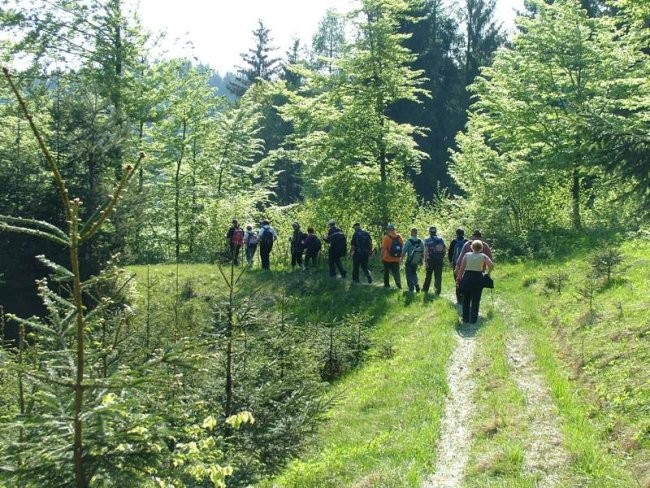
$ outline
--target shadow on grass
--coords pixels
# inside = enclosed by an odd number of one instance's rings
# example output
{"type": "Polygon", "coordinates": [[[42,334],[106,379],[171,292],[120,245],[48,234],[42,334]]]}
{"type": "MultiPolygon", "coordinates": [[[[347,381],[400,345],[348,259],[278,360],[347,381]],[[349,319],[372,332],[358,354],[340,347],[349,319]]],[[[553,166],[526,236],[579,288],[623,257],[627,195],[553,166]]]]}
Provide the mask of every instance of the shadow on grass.
{"type": "Polygon", "coordinates": [[[293,272],[252,270],[247,274],[246,281],[254,282],[258,286],[262,285],[279,297],[283,292],[287,298],[291,300],[291,311],[298,321],[305,323],[331,322],[339,320],[350,314],[361,313],[367,315],[369,327],[375,324],[387,313],[390,301],[394,302],[394,290],[363,283],[353,285],[349,279],[332,278],[322,271],[293,272]]]}

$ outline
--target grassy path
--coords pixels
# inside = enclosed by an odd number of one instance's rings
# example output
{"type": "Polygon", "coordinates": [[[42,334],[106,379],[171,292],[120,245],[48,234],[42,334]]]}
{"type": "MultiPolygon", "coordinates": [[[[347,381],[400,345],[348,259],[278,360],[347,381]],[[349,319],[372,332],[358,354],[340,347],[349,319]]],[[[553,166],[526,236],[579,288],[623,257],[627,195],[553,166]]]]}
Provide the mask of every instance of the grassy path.
{"type": "Polygon", "coordinates": [[[437,448],[437,462],[434,474],[426,479],[423,488],[453,488],[459,486],[468,460],[472,438],[470,428],[470,421],[474,406],[473,400],[475,385],[472,376],[471,366],[476,348],[475,338],[478,327],[465,324],[458,328],[455,349],[450,362],[448,376],[449,391],[443,416],[441,436],[437,448]]]}
{"type": "Polygon", "coordinates": [[[558,485],[564,477],[563,473],[569,463],[569,457],[564,447],[563,437],[560,431],[558,411],[551,397],[548,386],[535,364],[535,358],[530,346],[530,338],[518,331],[508,337],[506,343],[506,349],[507,357],[513,379],[518,389],[524,397],[525,405],[525,415],[528,426],[527,438],[525,444],[523,471],[540,480],[539,487],[553,487],[558,485]]]}

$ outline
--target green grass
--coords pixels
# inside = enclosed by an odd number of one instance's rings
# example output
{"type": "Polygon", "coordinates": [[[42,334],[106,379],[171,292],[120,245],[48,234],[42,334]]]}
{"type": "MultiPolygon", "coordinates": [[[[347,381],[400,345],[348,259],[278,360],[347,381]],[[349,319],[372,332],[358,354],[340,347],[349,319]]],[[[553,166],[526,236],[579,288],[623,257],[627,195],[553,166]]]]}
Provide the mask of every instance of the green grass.
{"type": "Polygon", "coordinates": [[[571,469],[574,476],[588,486],[647,486],[650,463],[650,384],[648,339],[650,328],[650,304],[647,291],[650,286],[647,271],[650,260],[650,246],[647,242],[631,241],[621,246],[625,258],[623,275],[607,285],[598,282],[593,314],[584,299],[576,293],[588,279],[589,265],[585,256],[572,257],[560,262],[507,265],[500,268],[499,292],[505,302],[518,311],[516,326],[520,327],[530,336],[536,357],[561,416],[561,425],[566,447],[571,456],[571,469]],[[561,294],[549,287],[547,278],[562,271],[567,272],[570,277],[561,294]]]}
{"type": "MultiPolygon", "coordinates": [[[[458,319],[455,310],[443,299],[425,300],[418,294],[412,302],[396,292],[388,292],[391,296],[388,309],[371,334],[373,343],[372,358],[362,367],[335,385],[332,391],[339,399],[321,430],[318,440],[304,457],[291,463],[282,476],[260,486],[311,487],[369,486],[416,486],[432,471],[446,389],[446,366],[453,347],[453,326],[458,319]]],[[[375,288],[372,293],[387,293],[375,288]]]]}
{"type": "Polygon", "coordinates": [[[473,442],[466,474],[466,486],[485,487],[491,486],[530,487],[535,486],[536,480],[522,472],[524,456],[524,437],[528,426],[523,415],[525,399],[510,376],[506,353],[505,341],[508,331],[508,326],[502,314],[495,311],[485,296],[482,307],[487,309],[488,320],[483,322],[477,336],[476,356],[472,365],[473,375],[476,384],[474,417],[472,422],[473,442]]]}
{"type": "MultiPolygon", "coordinates": [[[[596,282],[593,311],[579,293],[589,271],[588,257],[583,250],[548,261],[499,264],[495,273],[497,306],[493,311],[490,297],[485,295],[482,306],[483,324],[478,333],[477,353],[472,370],[477,384],[472,446],[464,486],[479,487],[534,487],[541,481],[524,470],[525,443],[531,427],[524,413],[525,399],[511,376],[505,353],[506,338],[515,331],[525,334],[559,414],[558,423],[570,459],[561,486],[622,487],[650,486],[650,362],[650,295],[650,243],[630,239],[621,246],[625,259],[621,270],[610,283],[596,282]],[[551,282],[560,272],[569,275],[560,294],[551,282]]],[[[366,314],[371,345],[366,362],[330,387],[336,400],[320,430],[300,459],[294,460],[277,478],[261,483],[260,487],[417,486],[433,471],[446,390],[446,369],[454,344],[454,327],[458,319],[455,308],[443,298],[424,301],[422,295],[411,297],[393,290],[387,291],[378,286],[351,286],[349,281],[332,280],[320,274],[279,271],[268,273],[254,270],[243,277],[242,287],[263,286],[280,289],[289,298],[291,311],[303,324],[333,322],[354,313],[366,314]]],[[[200,294],[218,293],[223,281],[214,265],[179,266],[179,286],[196,290],[200,294]]],[[[168,292],[175,266],[153,266],[150,273],[165,279],[168,292]]],[[[145,267],[134,267],[140,284],[145,280],[145,267]]],[[[452,285],[446,269],[443,286],[448,292],[452,285]]]]}

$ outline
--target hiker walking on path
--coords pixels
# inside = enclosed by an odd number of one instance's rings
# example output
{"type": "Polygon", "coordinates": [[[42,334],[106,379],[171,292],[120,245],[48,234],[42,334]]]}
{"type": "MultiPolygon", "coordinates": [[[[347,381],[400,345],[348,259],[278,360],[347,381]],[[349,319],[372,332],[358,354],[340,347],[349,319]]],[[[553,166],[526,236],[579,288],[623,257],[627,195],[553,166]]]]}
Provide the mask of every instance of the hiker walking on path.
{"type": "Polygon", "coordinates": [[[270,226],[270,222],[267,220],[263,220],[259,235],[259,242],[261,263],[262,269],[269,270],[270,268],[270,253],[273,247],[274,242],[277,240],[277,232],[270,226]]]}
{"type": "Polygon", "coordinates": [[[408,289],[410,293],[419,292],[420,288],[418,280],[417,271],[420,264],[422,264],[424,257],[424,243],[418,236],[417,228],[411,228],[410,236],[405,242],[402,254],[402,258],[405,262],[405,271],[408,289]]]}
{"type": "Polygon", "coordinates": [[[471,247],[473,241],[477,240],[481,241],[482,245],[482,251],[486,256],[492,260],[493,258],[490,247],[486,242],[482,240],[482,235],[479,229],[474,230],[472,235],[472,239],[467,241],[464,245],[458,257],[458,261],[456,263],[457,267],[465,254],[471,252],[472,248],[471,247]]]}
{"type": "Polygon", "coordinates": [[[245,255],[248,265],[252,267],[254,257],[258,244],[259,237],[257,232],[253,230],[252,225],[247,225],[243,240],[245,248],[245,255]]]}
{"type": "Polygon", "coordinates": [[[328,256],[329,272],[331,277],[336,277],[336,269],[338,269],[342,278],[346,278],[346,272],[341,262],[341,258],[345,256],[346,252],[346,238],[342,231],[336,226],[336,222],[333,220],[328,221],[328,234],[322,239],[329,244],[328,256]]]}
{"type": "Polygon", "coordinates": [[[305,240],[307,236],[300,228],[299,222],[293,222],[292,225],[293,229],[293,233],[290,238],[291,254],[291,263],[292,271],[297,264],[301,270],[305,270],[303,263],[303,254],[305,247],[305,240]]]}
{"type": "Polygon", "coordinates": [[[463,323],[476,324],[478,317],[482,290],[484,286],[483,273],[486,269],[488,276],[495,266],[492,261],[483,251],[483,243],[478,239],[471,242],[471,251],[463,255],[458,265],[458,271],[457,286],[463,295],[462,316],[463,323]]]}
{"type": "Polygon", "coordinates": [[[312,267],[316,268],[317,264],[318,255],[321,249],[322,245],[321,241],[315,233],[314,227],[308,227],[307,232],[307,236],[305,239],[305,268],[310,268],[310,262],[312,267]]]}
{"type": "Polygon", "coordinates": [[[230,250],[230,257],[235,265],[239,265],[239,258],[240,250],[243,244],[244,234],[243,230],[241,229],[237,220],[236,219],[232,221],[232,226],[228,230],[226,236],[227,243],[229,244],[230,250]]]}
{"type": "MultiPolygon", "coordinates": [[[[459,257],[465,245],[468,241],[464,236],[464,231],[461,227],[456,230],[456,238],[451,241],[448,251],[448,257],[454,279],[455,283],[458,277],[456,268],[459,257]]],[[[457,304],[462,303],[462,296],[458,287],[456,287],[456,296],[457,304]]]]}
{"type": "Polygon", "coordinates": [[[424,283],[422,289],[426,294],[429,290],[432,276],[432,273],[434,277],[434,287],[436,295],[440,295],[441,291],[442,275],[443,264],[446,248],[444,241],[441,237],[437,236],[437,229],[434,225],[429,228],[429,237],[424,242],[425,252],[424,256],[426,273],[424,283]]]}
{"type": "Polygon", "coordinates": [[[400,265],[404,241],[401,235],[396,233],[394,225],[390,224],[387,227],[387,232],[382,241],[381,255],[384,269],[384,288],[390,288],[389,278],[389,274],[392,273],[396,285],[398,289],[401,289],[401,281],[399,265],[400,265]]]}
{"type": "Polygon", "coordinates": [[[368,261],[372,251],[372,240],[369,233],[361,228],[360,223],[355,223],[353,226],[354,232],[350,244],[353,264],[352,279],[352,283],[359,283],[359,269],[361,268],[366,276],[368,283],[372,283],[372,277],[368,267],[368,261]]]}

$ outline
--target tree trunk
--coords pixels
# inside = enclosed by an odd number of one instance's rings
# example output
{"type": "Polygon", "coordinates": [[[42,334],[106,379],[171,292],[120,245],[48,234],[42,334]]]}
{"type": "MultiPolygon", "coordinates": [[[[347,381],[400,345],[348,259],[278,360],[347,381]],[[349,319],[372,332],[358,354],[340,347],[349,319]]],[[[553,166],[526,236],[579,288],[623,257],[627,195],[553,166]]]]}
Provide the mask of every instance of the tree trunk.
{"type": "Polygon", "coordinates": [[[178,263],[180,258],[180,179],[181,167],[184,155],[186,133],[187,131],[187,121],[183,120],[182,127],[181,146],[179,158],[177,162],[175,177],[175,204],[174,208],[175,222],[175,255],[176,263],[178,263]]]}
{"type": "Polygon", "coordinates": [[[580,176],[578,168],[574,166],[572,173],[572,187],[571,191],[572,197],[572,225],[575,230],[580,230],[582,227],[581,223],[580,204],[580,176]]]}

